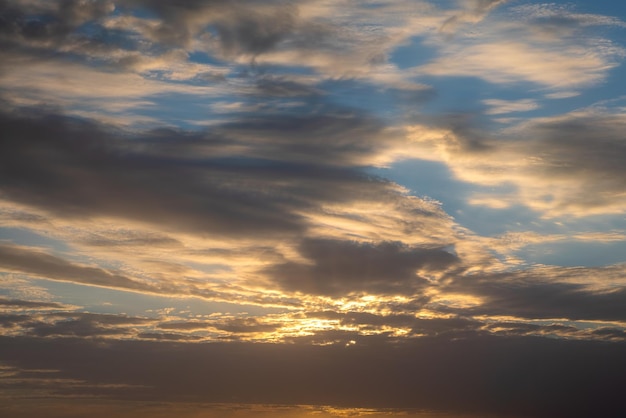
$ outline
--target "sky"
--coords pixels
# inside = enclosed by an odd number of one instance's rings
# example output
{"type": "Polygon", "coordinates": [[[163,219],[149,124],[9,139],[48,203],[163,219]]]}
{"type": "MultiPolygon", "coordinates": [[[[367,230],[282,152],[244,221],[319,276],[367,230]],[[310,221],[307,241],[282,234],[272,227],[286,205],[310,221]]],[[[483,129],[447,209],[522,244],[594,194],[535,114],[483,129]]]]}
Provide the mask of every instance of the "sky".
{"type": "Polygon", "coordinates": [[[339,418],[343,417],[470,418],[616,417],[626,415],[626,171],[626,6],[620,2],[496,0],[0,0],[0,415],[14,417],[339,418]]]}

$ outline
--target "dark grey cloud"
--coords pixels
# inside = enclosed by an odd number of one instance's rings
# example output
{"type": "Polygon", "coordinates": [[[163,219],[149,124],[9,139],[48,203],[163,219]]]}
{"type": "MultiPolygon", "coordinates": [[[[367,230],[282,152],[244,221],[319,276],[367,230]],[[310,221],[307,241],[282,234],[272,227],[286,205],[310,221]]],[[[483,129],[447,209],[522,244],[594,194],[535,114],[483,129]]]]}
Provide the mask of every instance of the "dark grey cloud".
{"type": "Polygon", "coordinates": [[[381,127],[359,115],[323,115],[280,117],[228,123],[212,132],[190,133],[170,129],[151,132],[143,136],[127,137],[124,133],[91,123],[55,116],[33,117],[0,116],[2,126],[0,187],[5,196],[20,202],[39,207],[63,217],[87,218],[100,215],[147,221],[168,228],[236,235],[275,234],[301,232],[307,227],[302,217],[294,212],[305,208],[313,209],[322,202],[344,202],[353,199],[375,199],[387,195],[389,199],[402,199],[385,181],[366,176],[355,169],[339,167],[373,151],[376,133],[381,127]]]}
{"type": "Polygon", "coordinates": [[[17,44],[45,47],[51,43],[57,46],[71,35],[82,25],[88,22],[94,22],[110,13],[114,10],[113,2],[108,0],[83,1],[79,0],[63,0],[52,2],[41,2],[11,1],[1,0],[0,5],[0,41],[9,46],[17,44]]]}
{"type": "Polygon", "coordinates": [[[428,248],[413,247],[397,242],[385,242],[373,244],[348,241],[315,239],[306,239],[300,245],[299,250],[302,256],[310,260],[312,264],[291,262],[267,268],[266,272],[280,287],[286,290],[306,293],[336,296],[352,293],[386,293],[411,294],[429,285],[429,281],[415,274],[421,268],[442,271],[458,262],[457,257],[441,248],[428,248]]]}
{"type": "MultiPolygon", "coordinates": [[[[488,316],[493,314],[487,309],[483,311],[479,309],[465,309],[451,310],[468,316],[457,316],[425,318],[408,313],[385,314],[385,315],[366,312],[338,312],[332,311],[310,312],[306,314],[306,318],[315,318],[338,321],[341,326],[349,327],[355,331],[338,331],[320,332],[307,337],[306,341],[313,343],[318,343],[326,341],[349,342],[350,340],[359,341],[366,335],[374,332],[381,337],[382,341],[395,339],[391,330],[399,330],[408,331],[400,340],[405,340],[412,337],[444,337],[452,339],[465,338],[473,338],[490,334],[509,337],[536,336],[544,336],[576,339],[626,341],[626,335],[623,329],[613,326],[604,326],[593,328],[577,327],[569,324],[566,320],[535,323],[508,321],[495,321],[488,316]],[[480,319],[470,316],[472,313],[483,315],[480,319]]],[[[499,312],[500,315],[511,315],[511,312],[499,312]]]]}
{"type": "Polygon", "coordinates": [[[620,340],[626,340],[626,330],[622,329],[618,329],[609,327],[603,327],[601,328],[595,329],[592,331],[593,335],[611,339],[620,340]]]}
{"type": "Polygon", "coordinates": [[[578,328],[571,326],[561,325],[557,324],[545,325],[514,322],[495,322],[487,325],[486,328],[492,331],[505,334],[511,336],[538,335],[542,334],[547,335],[552,334],[561,336],[568,335],[572,336],[580,332],[578,328]]]}
{"type": "Polygon", "coordinates": [[[216,328],[225,331],[235,333],[267,332],[271,332],[277,330],[281,325],[277,323],[263,323],[255,318],[238,318],[229,320],[219,324],[215,324],[216,328]]]}
{"type": "Polygon", "coordinates": [[[159,329],[186,331],[193,330],[198,330],[215,329],[229,332],[230,333],[243,333],[266,332],[271,332],[276,330],[280,327],[280,323],[265,323],[255,318],[231,318],[233,319],[205,321],[176,321],[166,322],[158,325],[159,329]]]}
{"type": "Polygon", "coordinates": [[[239,53],[248,53],[259,54],[275,48],[278,43],[296,30],[297,9],[292,4],[284,3],[269,12],[259,12],[251,11],[249,7],[237,11],[232,18],[216,22],[215,26],[222,49],[228,55],[239,53]]]}
{"type": "Polygon", "coordinates": [[[150,321],[146,319],[126,317],[122,315],[112,315],[85,313],[72,313],[65,315],[48,315],[42,319],[48,320],[35,320],[21,325],[25,330],[26,335],[41,337],[61,336],[70,337],[77,337],[98,338],[108,336],[117,336],[126,334],[130,335],[133,334],[128,325],[141,325],[150,321]]]}
{"type": "Polygon", "coordinates": [[[483,328],[499,336],[546,336],[552,338],[578,339],[602,341],[613,341],[626,342],[626,332],[623,328],[612,326],[590,327],[577,328],[573,326],[568,325],[566,320],[564,325],[560,323],[544,324],[534,324],[514,322],[497,322],[488,324],[483,328]]]}
{"type": "Polygon", "coordinates": [[[0,298],[0,307],[24,309],[64,309],[68,306],[59,303],[53,302],[46,302],[32,301],[12,299],[0,298]]]}
{"type": "Polygon", "coordinates": [[[157,16],[160,21],[156,27],[146,28],[145,34],[157,42],[165,45],[187,47],[194,38],[201,37],[205,43],[217,45],[217,51],[224,56],[244,54],[258,55],[276,48],[279,43],[291,36],[302,36],[303,26],[299,23],[298,2],[274,1],[260,3],[246,0],[225,2],[215,1],[186,1],[176,2],[144,0],[129,0],[119,3],[122,7],[127,6],[134,8],[138,7],[157,16]]]}
{"type": "Polygon", "coordinates": [[[0,266],[6,270],[35,275],[44,278],[100,286],[119,288],[146,292],[161,293],[161,289],[137,281],[123,275],[117,274],[100,268],[78,264],[37,250],[6,244],[0,244],[0,266]]]}
{"type": "MultiPolygon", "coordinates": [[[[44,252],[36,249],[27,248],[10,244],[0,244],[0,267],[6,272],[11,271],[39,277],[44,279],[112,288],[122,290],[161,295],[193,295],[201,298],[222,300],[226,297],[230,297],[231,301],[237,300],[236,296],[199,288],[188,283],[182,284],[174,278],[169,282],[163,280],[157,283],[149,283],[114,271],[70,261],[44,252]]],[[[260,297],[257,302],[262,304],[287,303],[297,304],[297,302],[277,297],[260,297]]]]}
{"type": "Polygon", "coordinates": [[[323,347],[297,343],[285,345],[235,343],[193,344],[141,341],[113,341],[105,345],[77,339],[0,338],[0,360],[17,369],[59,369],[58,378],[82,380],[86,384],[74,391],[86,395],[106,395],[109,399],[174,402],[232,402],[294,405],[303,404],[382,408],[407,408],[481,416],[556,417],[622,416],[626,412],[622,397],[626,361],[623,355],[624,343],[570,341],[546,338],[491,337],[474,334],[473,338],[424,338],[390,344],[381,343],[380,339],[363,337],[354,345],[337,344],[323,347]],[[131,385],[115,392],[98,389],[103,383],[131,385]]]}
{"type": "Polygon", "coordinates": [[[4,121],[2,148],[5,159],[1,173],[4,192],[17,200],[44,208],[62,216],[86,216],[98,214],[150,220],[167,225],[180,225],[189,229],[219,230],[223,232],[240,230],[250,232],[256,230],[274,231],[297,230],[301,228],[295,216],[280,210],[280,205],[267,199],[256,199],[253,192],[236,190],[237,178],[225,172],[220,173],[224,184],[211,184],[211,172],[205,172],[187,161],[169,159],[163,155],[146,157],[130,150],[93,125],[83,124],[72,125],[71,121],[49,119],[32,124],[25,120],[4,121]],[[229,176],[231,187],[227,183],[229,176]]]}
{"type": "Polygon", "coordinates": [[[482,300],[482,304],[475,307],[459,309],[442,307],[441,309],[461,312],[466,315],[508,315],[534,319],[547,318],[564,318],[574,320],[626,320],[626,287],[615,285],[610,288],[596,289],[587,285],[571,282],[583,277],[587,282],[591,276],[595,280],[610,279],[611,275],[619,274],[619,268],[538,268],[492,275],[487,274],[459,277],[446,290],[479,296],[482,300]]]}
{"type": "Polygon", "coordinates": [[[171,321],[169,322],[162,323],[157,326],[161,329],[172,330],[186,331],[193,330],[202,330],[213,327],[214,322],[210,321],[171,321]]]}
{"type": "Polygon", "coordinates": [[[384,124],[378,119],[358,110],[336,107],[320,101],[319,110],[309,113],[251,114],[247,118],[225,123],[217,128],[217,132],[230,138],[240,144],[252,147],[256,156],[267,158],[278,157],[286,161],[339,167],[366,165],[375,155],[398,139],[386,135],[384,124]]]}
{"type": "MultiPolygon", "coordinates": [[[[302,213],[322,212],[324,205],[377,202],[393,205],[403,219],[397,226],[399,231],[427,235],[436,229],[435,236],[449,230],[450,219],[434,205],[421,205],[418,198],[407,198],[393,183],[366,174],[360,167],[388,143],[383,124],[365,114],[327,107],[308,115],[286,114],[257,115],[219,125],[206,131],[190,132],[169,128],[140,133],[128,133],[103,125],[40,112],[28,117],[17,113],[0,115],[0,123],[4,134],[0,142],[0,190],[7,199],[38,208],[55,216],[70,219],[91,219],[102,217],[152,224],[162,231],[181,231],[218,236],[255,238],[298,237],[311,226],[302,213]]],[[[154,240],[153,245],[177,245],[174,241],[156,235],[140,239],[154,240]]],[[[443,252],[428,252],[436,258],[447,257],[443,252]]]]}
{"type": "Polygon", "coordinates": [[[285,77],[265,75],[255,79],[255,87],[254,94],[264,98],[271,97],[300,97],[315,96],[321,94],[321,91],[312,86],[292,81],[285,77]]]}
{"type": "Polygon", "coordinates": [[[12,315],[0,315],[0,326],[9,329],[14,334],[35,337],[71,337],[92,338],[115,337],[126,335],[134,335],[133,326],[148,325],[154,321],[146,318],[130,317],[123,315],[99,314],[84,312],[58,312],[54,313],[12,315]]]}
{"type": "Polygon", "coordinates": [[[574,115],[570,117],[534,124],[527,134],[536,139],[524,144],[525,151],[529,154],[537,157],[537,163],[532,167],[537,176],[552,178],[557,180],[575,180],[578,186],[575,193],[570,193],[560,199],[557,203],[561,206],[601,207],[615,204],[621,201],[622,192],[626,189],[626,165],[622,162],[626,161],[626,119],[616,115],[595,115],[574,115]]]}
{"type": "MultiPolygon", "coordinates": [[[[110,65],[116,71],[145,71],[145,65],[154,59],[164,66],[187,61],[187,52],[198,51],[198,47],[217,59],[230,60],[243,56],[248,58],[248,64],[254,64],[258,55],[276,50],[326,52],[342,49],[346,46],[337,47],[334,37],[342,33],[342,29],[324,21],[302,17],[299,10],[300,2],[277,0],[260,2],[252,0],[222,1],[187,1],[173,2],[156,0],[99,0],[95,1],[65,0],[54,2],[4,1],[0,2],[0,43],[6,51],[10,50],[21,57],[44,57],[110,65]],[[174,50],[178,55],[167,55],[174,50]]],[[[295,92],[293,84],[264,82],[259,87],[274,95],[295,92]]],[[[195,82],[225,82],[224,73],[208,71],[195,75],[195,82]]],[[[300,93],[310,94],[304,89],[300,87],[300,93]]]]}
{"type": "Polygon", "coordinates": [[[29,315],[11,314],[0,314],[0,326],[3,328],[17,328],[22,324],[31,321],[31,317],[29,315]]]}
{"type": "Polygon", "coordinates": [[[155,332],[144,332],[137,334],[137,338],[141,339],[163,341],[172,341],[191,342],[196,341],[203,338],[199,336],[183,334],[155,332]]]}

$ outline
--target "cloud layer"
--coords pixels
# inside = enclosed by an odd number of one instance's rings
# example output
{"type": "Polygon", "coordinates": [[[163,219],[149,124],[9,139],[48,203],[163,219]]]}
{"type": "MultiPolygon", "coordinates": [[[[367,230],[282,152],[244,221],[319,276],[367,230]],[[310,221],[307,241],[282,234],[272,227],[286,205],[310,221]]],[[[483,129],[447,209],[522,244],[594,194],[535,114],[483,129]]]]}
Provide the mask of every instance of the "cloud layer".
{"type": "Polygon", "coordinates": [[[0,412],[13,416],[65,416],[91,414],[126,416],[326,416],[575,417],[624,415],[622,395],[626,333],[626,287],[624,266],[626,126],[620,80],[625,49],[618,35],[626,27],[622,18],[563,4],[472,0],[448,2],[410,1],[268,1],[0,0],[0,412]],[[589,262],[593,250],[621,263],[589,262]],[[571,250],[569,266],[554,255],[571,250]]]}

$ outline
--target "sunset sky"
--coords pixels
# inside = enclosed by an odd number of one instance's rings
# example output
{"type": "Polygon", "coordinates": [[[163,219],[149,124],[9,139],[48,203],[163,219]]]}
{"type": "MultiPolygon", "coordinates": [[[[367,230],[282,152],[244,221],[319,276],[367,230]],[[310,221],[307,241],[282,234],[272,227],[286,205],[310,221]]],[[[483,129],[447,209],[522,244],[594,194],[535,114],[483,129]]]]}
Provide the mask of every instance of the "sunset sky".
{"type": "Polygon", "coordinates": [[[0,415],[13,418],[55,417],[308,418],[358,417],[455,418],[626,417],[626,5],[619,1],[431,0],[0,0],[0,415]]]}

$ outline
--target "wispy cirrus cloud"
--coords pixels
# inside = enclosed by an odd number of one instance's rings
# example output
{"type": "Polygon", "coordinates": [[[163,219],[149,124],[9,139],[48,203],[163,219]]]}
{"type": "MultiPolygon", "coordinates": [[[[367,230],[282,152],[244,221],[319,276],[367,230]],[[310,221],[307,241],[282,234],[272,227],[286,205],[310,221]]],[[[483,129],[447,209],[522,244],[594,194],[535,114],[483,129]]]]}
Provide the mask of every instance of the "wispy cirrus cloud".
{"type": "Polygon", "coordinates": [[[486,113],[493,115],[506,114],[518,112],[525,112],[534,110],[539,108],[540,106],[535,100],[529,99],[511,100],[491,99],[487,99],[482,101],[488,108],[486,113]]]}

